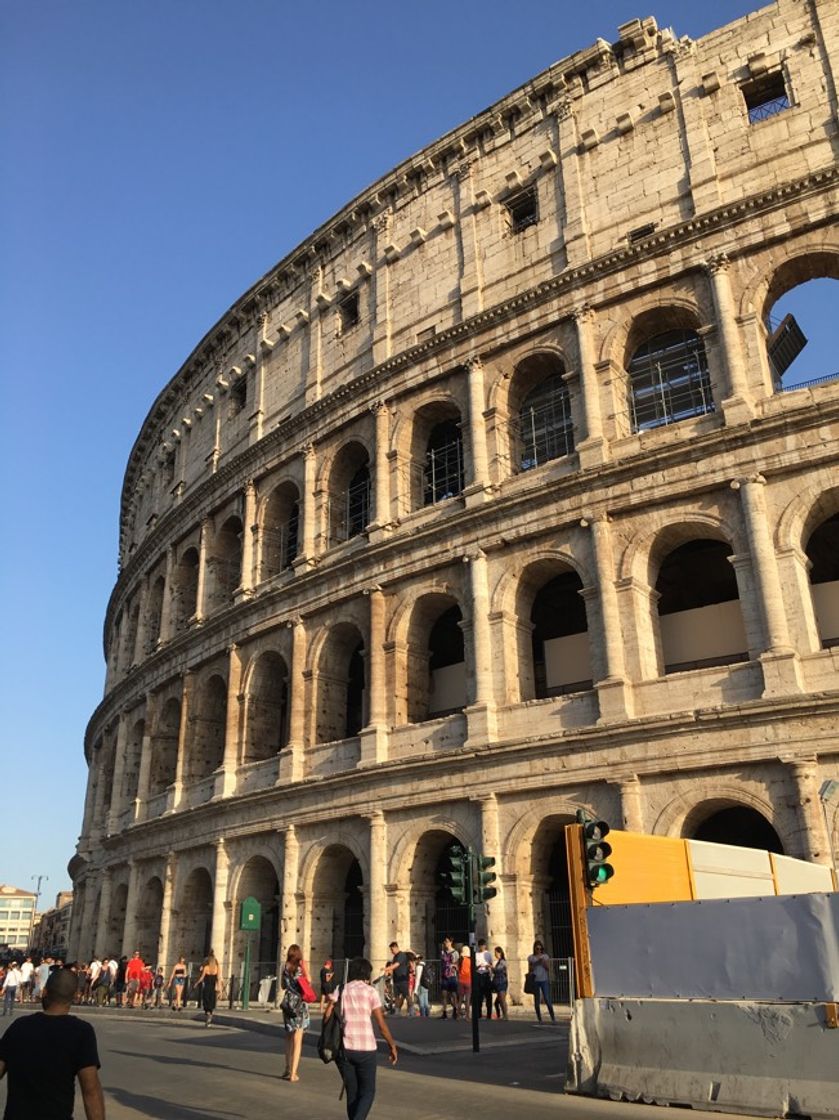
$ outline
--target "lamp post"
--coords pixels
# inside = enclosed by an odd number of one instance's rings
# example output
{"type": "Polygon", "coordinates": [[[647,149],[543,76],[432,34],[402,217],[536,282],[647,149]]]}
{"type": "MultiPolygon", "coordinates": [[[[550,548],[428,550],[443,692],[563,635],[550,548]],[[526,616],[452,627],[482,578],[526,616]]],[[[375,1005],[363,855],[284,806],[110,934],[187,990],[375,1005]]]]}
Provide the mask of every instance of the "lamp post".
{"type": "Polygon", "coordinates": [[[839,790],[839,780],[832,780],[828,779],[823,782],[819,792],[819,797],[822,807],[824,818],[827,839],[831,860],[831,865],[835,874],[837,870],[836,860],[833,848],[832,835],[829,822],[827,810],[827,804],[839,790]]]}
{"type": "Polygon", "coordinates": [[[32,875],[31,879],[36,882],[36,888],[33,909],[27,941],[28,941],[26,948],[31,950],[32,946],[31,943],[34,930],[35,917],[41,890],[41,882],[49,879],[49,875],[41,874],[39,875],[32,875]]]}

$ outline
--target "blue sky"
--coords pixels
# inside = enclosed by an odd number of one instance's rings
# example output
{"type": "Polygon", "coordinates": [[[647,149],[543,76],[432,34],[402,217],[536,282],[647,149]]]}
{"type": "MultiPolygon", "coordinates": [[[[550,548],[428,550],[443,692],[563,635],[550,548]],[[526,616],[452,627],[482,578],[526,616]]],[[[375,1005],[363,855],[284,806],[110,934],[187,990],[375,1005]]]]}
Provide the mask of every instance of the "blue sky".
{"type": "MultiPolygon", "coordinates": [[[[0,880],[28,888],[35,874],[46,874],[45,900],[70,883],[65,871],[80,828],[86,774],[82,751],[83,732],[103,688],[102,620],[116,573],[119,493],[128,453],[153,400],[208,328],[247,287],[351,197],[399,161],[482,109],[556,60],[601,38],[616,39],[619,23],[652,13],[661,25],[697,37],[757,7],[746,0],[710,0],[698,6],[663,0],[602,0],[597,4],[490,0],[402,5],[328,0],[311,6],[264,0],[7,0],[0,11],[0,92],[5,110],[0,128],[4,170],[0,182],[0,291],[3,398],[0,462],[7,488],[0,568],[5,620],[0,669],[6,773],[0,880]]],[[[814,349],[811,374],[834,371],[814,349]]]]}

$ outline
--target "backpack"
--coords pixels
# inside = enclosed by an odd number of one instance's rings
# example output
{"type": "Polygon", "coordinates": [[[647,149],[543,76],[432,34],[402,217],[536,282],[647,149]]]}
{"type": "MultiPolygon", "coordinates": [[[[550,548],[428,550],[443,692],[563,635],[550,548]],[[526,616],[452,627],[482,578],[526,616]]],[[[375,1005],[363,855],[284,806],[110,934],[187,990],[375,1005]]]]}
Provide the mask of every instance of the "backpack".
{"type": "Polygon", "coordinates": [[[332,1014],[322,1022],[321,1030],[317,1045],[318,1054],[322,1061],[327,1064],[335,1060],[343,1052],[343,1031],[341,1019],[340,1000],[334,1006],[332,1014]]]}
{"type": "Polygon", "coordinates": [[[428,990],[431,986],[430,975],[427,963],[422,971],[420,979],[420,987],[428,990]]]}

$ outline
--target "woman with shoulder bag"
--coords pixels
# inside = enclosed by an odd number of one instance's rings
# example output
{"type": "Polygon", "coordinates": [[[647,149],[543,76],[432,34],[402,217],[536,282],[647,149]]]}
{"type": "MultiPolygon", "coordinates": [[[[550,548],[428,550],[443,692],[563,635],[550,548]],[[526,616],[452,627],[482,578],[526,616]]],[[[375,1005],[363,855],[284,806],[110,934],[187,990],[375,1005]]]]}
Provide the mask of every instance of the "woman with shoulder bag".
{"type": "Polygon", "coordinates": [[[549,971],[550,960],[545,951],[541,941],[535,940],[533,948],[533,952],[528,958],[528,965],[533,978],[534,990],[534,1005],[537,1019],[541,1024],[542,1020],[540,1002],[540,996],[543,997],[552,1023],[555,1023],[555,1015],[550,996],[549,971]]]}
{"type": "Polygon", "coordinates": [[[500,946],[496,946],[494,950],[494,958],[492,984],[492,989],[495,994],[494,1005],[496,1019],[508,1019],[507,1001],[508,981],[508,967],[504,949],[500,946]]]}
{"type": "Polygon", "coordinates": [[[299,1079],[298,1071],[302,1047],[303,1034],[310,1024],[307,996],[311,989],[299,945],[293,943],[289,948],[281,976],[281,984],[284,994],[281,1004],[286,1035],[285,1050],[286,1068],[281,1077],[285,1080],[296,1083],[299,1079]]]}

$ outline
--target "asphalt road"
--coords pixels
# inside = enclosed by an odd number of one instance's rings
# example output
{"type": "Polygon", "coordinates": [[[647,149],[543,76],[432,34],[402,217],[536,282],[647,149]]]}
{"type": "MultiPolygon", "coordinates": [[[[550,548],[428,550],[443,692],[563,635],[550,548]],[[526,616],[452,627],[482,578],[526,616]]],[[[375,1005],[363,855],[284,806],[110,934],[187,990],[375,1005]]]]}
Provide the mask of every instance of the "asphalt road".
{"type": "MultiPolygon", "coordinates": [[[[284,1067],[280,1036],[214,1024],[209,1030],[193,1020],[128,1020],[105,1015],[95,1017],[109,1120],[278,1120],[341,1120],[347,1114],[338,1096],[340,1081],[334,1066],[324,1066],[315,1055],[313,1039],[306,1039],[299,1083],[290,1084],[278,1078],[284,1067]]],[[[533,1031],[484,1049],[478,1056],[460,1047],[452,1036],[452,1050],[429,1054],[401,1054],[397,1068],[389,1068],[382,1052],[374,1117],[380,1120],[511,1120],[543,1120],[568,1117],[574,1120],[655,1120],[665,1114],[649,1107],[562,1095],[565,1030],[560,1028],[533,1031]]],[[[84,1114],[77,1094],[76,1120],[84,1114]]],[[[451,1024],[439,1023],[440,1034],[451,1024]]]]}

